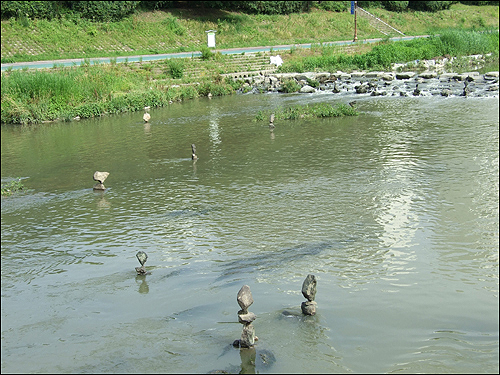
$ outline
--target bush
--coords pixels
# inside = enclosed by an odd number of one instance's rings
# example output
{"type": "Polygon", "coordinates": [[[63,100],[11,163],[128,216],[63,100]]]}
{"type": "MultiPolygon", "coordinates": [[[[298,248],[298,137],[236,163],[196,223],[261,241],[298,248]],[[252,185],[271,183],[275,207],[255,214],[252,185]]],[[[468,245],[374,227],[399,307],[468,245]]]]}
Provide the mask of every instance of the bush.
{"type": "Polygon", "coordinates": [[[383,1],[383,5],[385,9],[390,11],[401,12],[407,10],[409,3],[409,1],[383,1]]]}
{"type": "Polygon", "coordinates": [[[288,80],[284,80],[282,88],[283,92],[288,93],[298,92],[297,91],[302,87],[294,80],[296,79],[286,79],[288,80]]]}
{"type": "Polygon", "coordinates": [[[316,4],[317,8],[322,9],[328,11],[341,12],[345,12],[350,11],[350,1],[319,1],[317,5],[316,4]]]}
{"type": "Polygon", "coordinates": [[[1,18],[6,19],[13,17],[19,18],[23,17],[52,19],[59,14],[61,8],[60,1],[1,1],[1,18]]]}
{"type": "Polygon", "coordinates": [[[382,8],[382,1],[358,1],[357,4],[359,7],[364,8],[382,8]]]}
{"type": "Polygon", "coordinates": [[[214,58],[214,53],[206,46],[202,46],[201,49],[201,59],[204,60],[209,60],[213,58],[214,58]]]}
{"type": "Polygon", "coordinates": [[[454,2],[455,1],[409,1],[409,3],[408,7],[411,9],[422,11],[427,11],[434,12],[445,9],[449,9],[450,7],[454,2]]]}
{"type": "Polygon", "coordinates": [[[167,30],[177,35],[181,36],[185,34],[186,30],[181,24],[179,24],[176,17],[169,17],[162,21],[162,24],[166,26],[167,30]]]}
{"type": "Polygon", "coordinates": [[[249,13],[262,14],[283,14],[298,13],[309,10],[311,2],[309,1],[251,1],[231,2],[222,2],[227,4],[226,9],[234,9],[234,3],[239,3],[237,6],[239,10],[249,13]]]}
{"type": "Polygon", "coordinates": [[[170,74],[172,78],[177,79],[179,79],[183,77],[184,69],[184,64],[182,60],[182,59],[177,58],[174,58],[166,60],[166,62],[170,70],[170,74]]]}
{"type": "Polygon", "coordinates": [[[95,21],[117,21],[134,12],[140,1],[72,1],[68,2],[71,9],[81,14],[81,17],[94,20],[95,21]]]}
{"type": "Polygon", "coordinates": [[[21,182],[21,178],[16,178],[18,179],[13,180],[6,184],[1,186],[1,195],[4,196],[9,196],[14,194],[15,193],[24,189],[24,185],[21,182]]]}

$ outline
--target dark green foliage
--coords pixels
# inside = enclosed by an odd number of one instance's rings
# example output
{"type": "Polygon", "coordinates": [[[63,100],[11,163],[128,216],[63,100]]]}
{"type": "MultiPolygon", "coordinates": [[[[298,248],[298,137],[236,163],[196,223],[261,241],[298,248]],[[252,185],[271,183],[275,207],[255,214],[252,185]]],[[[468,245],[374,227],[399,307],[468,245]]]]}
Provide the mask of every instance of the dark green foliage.
{"type": "Polygon", "coordinates": [[[286,93],[291,93],[296,92],[302,87],[294,80],[296,79],[286,79],[288,80],[284,80],[282,87],[282,91],[286,93]]]}
{"type": "Polygon", "coordinates": [[[69,4],[71,9],[79,13],[81,17],[97,21],[117,21],[134,12],[140,1],[71,1],[69,4]]]}
{"type": "Polygon", "coordinates": [[[184,71],[184,63],[182,59],[177,58],[174,58],[166,60],[167,66],[168,66],[170,70],[170,74],[172,78],[178,79],[182,78],[184,71]]]}
{"type": "Polygon", "coordinates": [[[499,1],[498,0],[496,1],[458,1],[461,3],[467,5],[483,6],[488,5],[494,5],[498,6],[499,5],[499,1]]]}
{"type": "Polygon", "coordinates": [[[312,87],[316,88],[320,86],[319,82],[318,81],[307,78],[307,84],[312,87]]]}
{"type": "Polygon", "coordinates": [[[311,3],[310,1],[240,1],[238,2],[235,1],[231,2],[226,2],[234,4],[237,3],[237,10],[247,13],[262,14],[284,14],[297,13],[309,10],[311,3]]]}
{"type": "Polygon", "coordinates": [[[61,1],[1,1],[1,18],[6,19],[13,17],[19,18],[23,17],[36,18],[42,18],[51,19],[58,15],[62,7],[61,1]]]}
{"type": "Polygon", "coordinates": [[[212,82],[206,82],[201,84],[200,84],[197,89],[200,96],[206,96],[210,93],[214,96],[220,96],[232,94],[234,91],[232,86],[224,83],[219,83],[219,84],[212,82]]]}
{"type": "Polygon", "coordinates": [[[411,9],[422,11],[427,11],[434,12],[445,9],[449,9],[450,7],[454,2],[455,1],[409,1],[409,3],[408,7],[411,9]]]}
{"type": "Polygon", "coordinates": [[[407,10],[409,3],[409,1],[382,1],[384,8],[390,11],[401,12],[407,10]]]}
{"type": "Polygon", "coordinates": [[[166,9],[174,7],[176,2],[174,1],[157,1],[155,0],[151,1],[148,0],[144,1],[140,1],[139,7],[143,9],[153,10],[166,9]]]}
{"type": "Polygon", "coordinates": [[[169,17],[162,21],[163,26],[164,24],[167,30],[172,32],[177,35],[181,36],[185,34],[186,31],[184,27],[179,23],[177,18],[175,17],[169,17]]]}
{"type": "Polygon", "coordinates": [[[364,8],[381,8],[383,7],[382,3],[384,3],[381,1],[358,1],[357,4],[359,7],[364,8]]]}
{"type": "Polygon", "coordinates": [[[318,1],[317,8],[329,11],[340,12],[345,12],[350,11],[350,1],[318,1]]]}
{"type": "Polygon", "coordinates": [[[206,46],[202,46],[200,49],[201,55],[201,59],[204,60],[208,60],[213,59],[215,54],[206,46]]]}
{"type": "Polygon", "coordinates": [[[1,195],[4,196],[10,196],[17,192],[23,190],[25,186],[21,183],[21,179],[17,177],[17,179],[11,181],[1,186],[1,195]]]}

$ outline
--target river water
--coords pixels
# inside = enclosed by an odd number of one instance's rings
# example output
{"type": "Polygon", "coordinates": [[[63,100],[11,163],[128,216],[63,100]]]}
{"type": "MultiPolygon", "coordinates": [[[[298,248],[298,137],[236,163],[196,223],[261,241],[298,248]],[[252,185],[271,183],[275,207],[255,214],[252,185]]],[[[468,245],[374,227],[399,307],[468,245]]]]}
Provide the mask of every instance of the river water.
{"type": "Polygon", "coordinates": [[[151,123],[145,125],[139,113],[33,127],[1,126],[1,160],[2,182],[19,176],[29,191],[1,200],[1,289],[2,373],[22,372],[35,373],[207,373],[212,371],[274,373],[412,372],[499,373],[498,285],[499,213],[499,99],[495,98],[433,97],[357,97],[359,117],[278,121],[272,133],[266,123],[252,121],[257,111],[302,103],[349,101],[326,93],[239,95],[210,99],[202,98],[151,110],[151,123]],[[258,337],[255,366],[246,364],[245,352],[230,346],[241,335],[236,294],[245,283],[250,286],[255,303],[248,309],[257,315],[254,325],[258,337]],[[309,273],[317,276],[317,315],[310,317],[300,316],[301,284],[309,273]],[[93,192],[95,170],[110,172],[104,192],[93,192]],[[151,275],[137,276],[137,251],[145,251],[149,257],[145,265],[151,275]],[[198,160],[191,161],[191,143],[196,143],[198,160]]]}

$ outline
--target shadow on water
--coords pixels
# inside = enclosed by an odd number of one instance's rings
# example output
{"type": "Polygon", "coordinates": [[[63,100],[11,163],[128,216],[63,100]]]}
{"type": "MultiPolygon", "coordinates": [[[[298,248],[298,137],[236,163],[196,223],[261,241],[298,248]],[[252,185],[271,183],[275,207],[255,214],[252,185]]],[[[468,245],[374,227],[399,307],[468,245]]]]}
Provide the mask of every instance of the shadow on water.
{"type": "Polygon", "coordinates": [[[230,365],[224,369],[213,370],[208,372],[210,374],[252,374],[269,372],[270,369],[276,361],[276,358],[274,354],[271,350],[264,348],[260,348],[258,344],[251,348],[240,348],[234,347],[231,343],[224,348],[223,352],[219,355],[218,359],[225,356],[235,359],[235,353],[239,352],[239,356],[241,361],[241,365],[230,365]]]}
{"type": "Polygon", "coordinates": [[[275,251],[269,251],[265,253],[251,257],[247,257],[223,264],[221,274],[214,282],[225,281],[229,278],[239,275],[247,275],[252,273],[257,270],[262,271],[274,270],[279,267],[283,267],[286,262],[296,261],[304,257],[317,255],[329,249],[334,249],[343,248],[348,242],[352,242],[352,240],[344,241],[324,241],[316,243],[305,243],[275,251]]]}

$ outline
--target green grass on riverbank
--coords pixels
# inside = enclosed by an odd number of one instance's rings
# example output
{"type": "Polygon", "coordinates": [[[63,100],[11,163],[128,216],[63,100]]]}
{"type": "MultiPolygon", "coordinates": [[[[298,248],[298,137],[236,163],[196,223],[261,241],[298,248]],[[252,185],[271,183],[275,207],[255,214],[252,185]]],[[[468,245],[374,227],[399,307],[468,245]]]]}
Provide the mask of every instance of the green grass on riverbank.
{"type": "MultiPolygon", "coordinates": [[[[227,48],[306,43],[320,43],[343,40],[352,40],[354,27],[353,16],[348,12],[335,12],[313,9],[308,13],[284,15],[250,15],[233,12],[193,9],[172,9],[171,11],[139,12],[119,22],[94,22],[74,16],[53,21],[22,18],[2,21],[1,63],[57,59],[109,57],[176,52],[199,51],[206,43],[206,30],[216,29],[217,48],[227,48]]],[[[369,9],[374,15],[407,35],[433,34],[449,28],[484,30],[499,27],[499,6],[472,6],[459,3],[452,5],[450,9],[434,12],[409,11],[400,13],[379,9],[369,9]]],[[[358,40],[383,37],[384,35],[370,25],[366,19],[358,17],[358,40]]]]}
{"type": "MultiPolygon", "coordinates": [[[[158,107],[166,106],[173,101],[189,99],[210,94],[215,96],[231,94],[243,86],[243,81],[234,81],[229,78],[224,78],[217,72],[199,78],[197,82],[186,83],[181,85],[182,79],[174,79],[171,64],[167,61],[143,64],[126,64],[86,65],[48,70],[18,70],[2,73],[1,90],[1,123],[30,124],[59,119],[69,121],[75,117],[86,118],[108,114],[142,110],[145,106],[158,107]],[[171,76],[170,80],[162,79],[167,73],[171,76]]],[[[498,61],[499,38],[498,31],[486,33],[455,31],[448,31],[439,36],[410,41],[378,43],[372,50],[363,54],[351,55],[337,54],[335,49],[324,47],[323,49],[311,48],[313,52],[321,51],[319,56],[285,58],[281,70],[288,71],[320,70],[333,72],[340,70],[387,68],[390,64],[416,59],[426,59],[450,53],[456,56],[479,53],[491,53],[498,61]]],[[[229,56],[217,55],[218,59],[229,59],[229,56]]],[[[288,55],[292,56],[296,53],[291,51],[288,55]]]]}
{"type": "Polygon", "coordinates": [[[274,115],[274,119],[279,120],[292,120],[302,118],[321,118],[332,117],[351,116],[355,116],[359,114],[354,107],[343,104],[338,104],[336,107],[328,103],[318,103],[310,105],[299,105],[283,108],[279,108],[275,110],[259,111],[255,117],[255,121],[264,121],[269,119],[272,113],[274,115]]]}
{"type": "Polygon", "coordinates": [[[453,29],[442,31],[440,35],[400,42],[392,42],[384,41],[376,45],[369,51],[363,54],[353,54],[337,53],[336,47],[327,47],[317,48],[316,51],[301,59],[289,60],[280,68],[280,72],[298,72],[313,71],[319,69],[326,71],[347,70],[389,70],[394,63],[405,63],[416,60],[427,60],[443,56],[453,56],[458,57],[476,54],[493,54],[492,59],[498,59],[499,43],[499,31],[482,32],[468,31],[453,29]]]}
{"type": "Polygon", "coordinates": [[[45,20],[13,19],[2,22],[2,62],[66,58],[86,58],[86,65],[34,71],[27,70],[2,72],[1,91],[1,123],[31,124],[58,119],[68,121],[76,117],[85,118],[107,114],[141,110],[145,106],[160,107],[176,101],[208,95],[227,95],[242,87],[243,81],[234,81],[223,77],[235,55],[211,54],[206,46],[206,30],[217,29],[217,48],[240,47],[283,44],[314,43],[311,49],[296,48],[281,54],[284,61],[280,71],[295,71],[318,70],[329,71],[361,69],[386,69],[391,63],[436,57],[446,54],[455,56],[491,52],[498,62],[498,32],[476,32],[498,28],[498,6],[469,6],[455,3],[450,9],[432,13],[411,11],[402,13],[389,12],[382,9],[371,10],[376,16],[410,35],[436,32],[442,36],[408,42],[364,44],[362,39],[381,37],[379,32],[361,18],[358,24],[358,36],[360,43],[347,47],[324,47],[321,42],[351,39],[353,19],[349,12],[337,13],[314,9],[309,13],[281,16],[249,15],[221,11],[201,13],[197,10],[184,10],[174,9],[170,12],[140,12],[127,19],[114,23],[94,23],[84,19],[45,20]],[[119,56],[146,53],[173,52],[203,50],[208,58],[161,60],[149,62],[97,65],[90,65],[90,57],[119,56]],[[195,61],[199,68],[195,76],[183,74],[195,61]]]}
{"type": "Polygon", "coordinates": [[[181,85],[166,86],[162,83],[152,81],[140,71],[135,72],[121,65],[85,65],[52,71],[13,71],[8,74],[2,74],[2,94],[1,123],[30,124],[56,120],[71,121],[74,117],[87,118],[103,115],[142,110],[145,106],[160,107],[168,105],[169,103],[211,94],[217,96],[232,94],[240,85],[230,80],[223,80],[218,77],[209,77],[197,85],[179,86],[181,85]]]}

